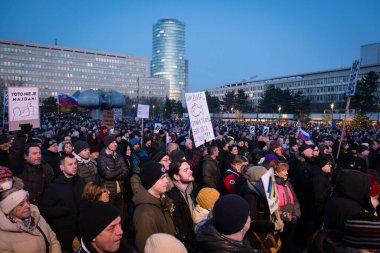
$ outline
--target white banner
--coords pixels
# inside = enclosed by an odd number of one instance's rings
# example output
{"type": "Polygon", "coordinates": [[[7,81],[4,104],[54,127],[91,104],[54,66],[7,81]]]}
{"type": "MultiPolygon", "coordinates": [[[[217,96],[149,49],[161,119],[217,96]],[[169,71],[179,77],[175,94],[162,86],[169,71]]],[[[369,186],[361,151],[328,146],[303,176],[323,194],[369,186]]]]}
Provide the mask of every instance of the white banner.
{"type": "Polygon", "coordinates": [[[205,143],[205,141],[212,141],[215,137],[207,103],[205,92],[197,92],[195,93],[185,93],[187,107],[189,115],[191,127],[194,139],[195,145],[197,147],[205,143]]]}
{"type": "Polygon", "coordinates": [[[9,127],[9,131],[20,130],[19,124],[32,124],[34,128],[40,128],[39,109],[39,96],[37,87],[8,87],[8,111],[9,127]]]}
{"type": "Polygon", "coordinates": [[[275,183],[273,168],[270,168],[261,178],[263,184],[267,199],[270,212],[272,214],[278,209],[279,201],[277,193],[277,191],[275,183]]]}
{"type": "Polygon", "coordinates": [[[147,119],[149,118],[149,105],[146,105],[138,104],[137,117],[137,118],[144,119],[144,118],[147,119]]]}

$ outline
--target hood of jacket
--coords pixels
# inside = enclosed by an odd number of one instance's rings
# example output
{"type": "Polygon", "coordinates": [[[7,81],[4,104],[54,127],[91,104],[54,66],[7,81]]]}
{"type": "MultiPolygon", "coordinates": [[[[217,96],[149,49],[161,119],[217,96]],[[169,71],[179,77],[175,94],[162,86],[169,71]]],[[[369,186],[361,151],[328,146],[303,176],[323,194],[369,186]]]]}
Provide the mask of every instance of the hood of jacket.
{"type": "MultiPolygon", "coordinates": [[[[0,212],[0,230],[8,232],[24,232],[29,233],[31,232],[27,230],[29,229],[25,229],[25,230],[17,226],[16,223],[14,223],[7,218],[5,214],[1,211],[0,212]]],[[[39,210],[36,205],[30,204],[32,221],[31,220],[31,224],[32,230],[34,230],[39,222],[40,218],[40,214],[39,210]]],[[[35,233],[38,234],[38,232],[35,233]]]]}
{"type": "Polygon", "coordinates": [[[366,209],[370,203],[370,180],[368,175],[360,171],[354,170],[348,169],[350,170],[342,170],[338,176],[335,189],[335,193],[339,196],[343,196],[359,203],[362,207],[366,209]]]}
{"type": "Polygon", "coordinates": [[[173,204],[172,200],[165,195],[163,194],[160,199],[157,198],[150,194],[146,189],[141,186],[140,188],[133,197],[133,202],[135,206],[136,207],[140,205],[148,204],[151,205],[155,206],[161,209],[167,209],[169,210],[173,208],[173,204]]]}

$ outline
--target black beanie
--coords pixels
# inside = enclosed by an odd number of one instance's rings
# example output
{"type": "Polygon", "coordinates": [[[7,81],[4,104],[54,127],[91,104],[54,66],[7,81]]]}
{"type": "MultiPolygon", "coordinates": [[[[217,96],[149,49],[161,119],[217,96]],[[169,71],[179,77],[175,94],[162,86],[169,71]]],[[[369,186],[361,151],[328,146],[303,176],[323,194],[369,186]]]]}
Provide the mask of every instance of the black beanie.
{"type": "Polygon", "coordinates": [[[142,186],[147,190],[148,190],[160,179],[162,175],[166,174],[167,170],[166,172],[165,167],[157,162],[151,161],[147,161],[140,166],[140,177],[142,186]]]}
{"type": "Polygon", "coordinates": [[[74,147],[74,151],[77,152],[75,153],[79,155],[80,152],[87,148],[89,148],[89,144],[88,143],[84,141],[78,140],[77,142],[76,140],[74,147]]]}
{"type": "Polygon", "coordinates": [[[50,148],[53,144],[57,143],[56,140],[55,140],[52,138],[49,137],[45,139],[42,146],[45,150],[46,149],[50,148]]]}
{"type": "Polygon", "coordinates": [[[179,149],[175,149],[177,150],[173,150],[170,154],[170,157],[172,161],[176,161],[185,159],[185,155],[183,151],[179,149]]]}
{"type": "Polygon", "coordinates": [[[97,201],[87,201],[82,205],[80,212],[79,221],[79,225],[80,231],[85,241],[90,242],[98,235],[115,219],[120,216],[119,210],[112,205],[108,203],[97,201]]]}
{"type": "Polygon", "coordinates": [[[289,138],[289,147],[292,147],[298,144],[296,139],[295,138],[291,138],[290,140],[289,138]]]}
{"type": "Polygon", "coordinates": [[[216,202],[213,208],[212,214],[213,214],[212,220],[215,228],[221,233],[225,235],[230,235],[239,232],[243,228],[247,221],[249,214],[250,209],[247,201],[240,196],[235,194],[231,194],[220,197],[216,202]]]}
{"type": "Polygon", "coordinates": [[[108,135],[106,136],[105,136],[103,140],[104,146],[106,149],[112,142],[116,141],[115,137],[112,135],[108,135]]]}
{"type": "Polygon", "coordinates": [[[258,147],[261,151],[266,145],[266,142],[262,141],[258,141],[258,147]]]}
{"type": "Polygon", "coordinates": [[[166,153],[161,151],[156,151],[158,152],[153,153],[151,157],[151,160],[155,162],[160,162],[161,159],[167,155],[166,153]]]}

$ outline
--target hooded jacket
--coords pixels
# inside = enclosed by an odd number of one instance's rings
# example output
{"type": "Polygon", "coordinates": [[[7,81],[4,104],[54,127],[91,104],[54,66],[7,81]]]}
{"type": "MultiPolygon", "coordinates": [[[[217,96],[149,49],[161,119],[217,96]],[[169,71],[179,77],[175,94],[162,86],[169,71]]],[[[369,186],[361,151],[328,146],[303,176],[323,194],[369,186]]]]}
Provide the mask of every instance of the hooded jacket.
{"type": "Polygon", "coordinates": [[[198,232],[196,236],[195,242],[199,249],[199,252],[204,253],[217,253],[232,252],[247,253],[256,252],[252,248],[247,240],[245,239],[241,242],[230,239],[224,235],[218,232],[212,223],[212,220],[208,220],[204,225],[200,227],[198,232]]]}
{"type": "Polygon", "coordinates": [[[334,229],[339,231],[343,231],[344,225],[347,219],[351,216],[360,212],[367,211],[374,214],[374,209],[370,200],[370,180],[368,175],[359,171],[353,170],[342,170],[338,176],[336,185],[332,195],[328,200],[325,207],[324,220],[324,229],[334,229]]]}
{"type": "Polygon", "coordinates": [[[25,252],[42,253],[46,253],[46,245],[45,240],[41,232],[42,230],[49,244],[49,252],[60,253],[61,251],[61,247],[59,242],[56,237],[56,234],[52,230],[45,220],[40,214],[39,210],[36,206],[31,204],[30,206],[31,210],[31,229],[26,228],[17,226],[16,223],[11,222],[5,215],[4,213],[0,211],[0,252],[25,252]],[[37,225],[39,228],[38,230],[37,225]]]}
{"type": "Polygon", "coordinates": [[[141,187],[136,193],[133,198],[133,202],[135,206],[135,209],[133,217],[133,222],[135,229],[136,238],[135,242],[138,252],[144,252],[145,244],[150,235],[157,233],[165,233],[170,234],[174,236],[176,232],[172,216],[174,209],[172,200],[164,195],[159,199],[151,195],[145,188],[141,187]]]}

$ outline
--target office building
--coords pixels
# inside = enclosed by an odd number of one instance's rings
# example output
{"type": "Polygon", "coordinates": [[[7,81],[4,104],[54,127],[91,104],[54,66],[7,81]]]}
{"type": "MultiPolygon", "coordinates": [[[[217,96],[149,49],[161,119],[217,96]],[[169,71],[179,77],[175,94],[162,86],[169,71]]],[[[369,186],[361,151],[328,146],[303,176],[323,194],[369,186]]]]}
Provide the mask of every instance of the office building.
{"type": "Polygon", "coordinates": [[[172,99],[184,101],[184,95],[188,88],[188,64],[185,58],[185,24],[175,19],[160,19],[157,23],[153,25],[152,36],[153,36],[152,45],[151,78],[162,78],[169,79],[169,98],[172,99]]]}
{"type": "MultiPolygon", "coordinates": [[[[44,99],[51,96],[56,96],[58,91],[69,94],[88,89],[92,89],[115,90],[131,98],[137,98],[143,90],[154,90],[159,88],[161,97],[166,97],[161,94],[162,88],[156,86],[162,84],[163,80],[156,80],[148,77],[148,59],[144,57],[74,48],[59,46],[14,41],[0,40],[0,86],[6,87],[10,85],[14,85],[30,87],[39,87],[40,99],[44,99]]],[[[150,95],[154,97],[157,93],[143,93],[146,96],[150,95]]]]}

